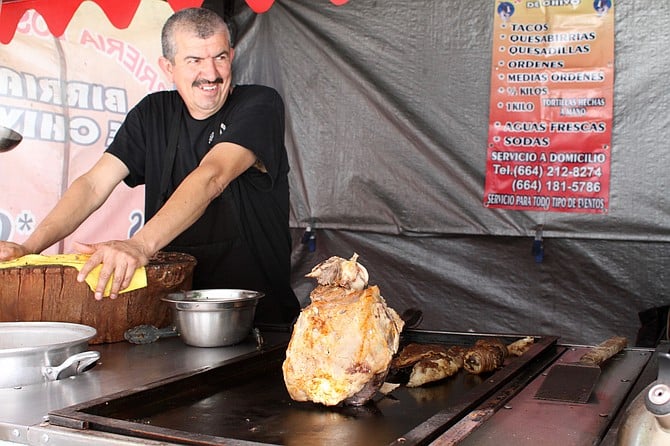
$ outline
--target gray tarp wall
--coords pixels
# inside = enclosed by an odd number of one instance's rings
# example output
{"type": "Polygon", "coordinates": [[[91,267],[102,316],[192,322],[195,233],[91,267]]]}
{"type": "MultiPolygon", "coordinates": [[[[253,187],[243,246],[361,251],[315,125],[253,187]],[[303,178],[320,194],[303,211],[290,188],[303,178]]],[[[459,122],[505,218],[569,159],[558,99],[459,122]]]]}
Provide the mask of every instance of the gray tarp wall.
{"type": "Polygon", "coordinates": [[[277,0],[267,13],[256,15],[238,1],[235,20],[239,31],[235,66],[237,83],[264,83],[276,87],[284,97],[287,113],[286,139],[291,165],[292,225],[295,229],[294,287],[305,304],[314,281],[302,278],[316,263],[332,255],[348,257],[357,252],[389,304],[399,311],[415,306],[425,311],[421,329],[559,335],[565,342],[594,344],[613,334],[626,335],[633,345],[639,326],[638,311],[668,304],[670,209],[668,182],[670,126],[667,50],[670,46],[670,2],[616,1],[616,59],[614,116],[609,213],[602,215],[530,212],[489,209],[482,206],[487,143],[493,0],[351,0],[339,8],[326,0],[277,0]],[[543,228],[545,258],[538,264],[530,253],[538,224],[543,228]],[[316,251],[310,252],[300,241],[307,224],[316,230],[316,251]]]}

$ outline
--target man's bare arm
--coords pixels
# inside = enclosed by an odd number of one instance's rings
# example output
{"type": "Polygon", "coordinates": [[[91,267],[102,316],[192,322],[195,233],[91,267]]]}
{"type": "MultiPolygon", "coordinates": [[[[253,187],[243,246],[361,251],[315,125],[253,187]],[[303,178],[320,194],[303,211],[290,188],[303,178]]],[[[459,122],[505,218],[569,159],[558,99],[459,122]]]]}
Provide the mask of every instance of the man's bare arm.
{"type": "Polygon", "coordinates": [[[252,152],[239,145],[228,143],[221,143],[208,152],[198,167],[190,173],[165,204],[145,226],[133,236],[133,240],[140,242],[147,249],[147,253],[153,254],[168,244],[201,217],[210,203],[223,192],[228,185],[256,162],[256,157],[252,152]]]}
{"type": "Polygon", "coordinates": [[[87,172],[73,181],[60,200],[22,245],[6,242],[0,242],[0,260],[7,260],[31,253],[39,253],[71,234],[96,210],[101,206],[121,180],[128,174],[128,170],[122,162],[112,155],[104,154],[100,160],[87,172]]]}
{"type": "Polygon", "coordinates": [[[129,285],[136,268],[147,264],[149,258],[172,241],[204,214],[206,208],[233,180],[257,162],[255,155],[244,147],[230,143],[221,143],[210,150],[196,169],[188,175],[163,206],[131,239],[124,241],[112,241],[87,245],[78,245],[79,250],[92,255],[81,270],[78,279],[83,280],[89,272],[99,264],[103,263],[95,295],[96,299],[101,299],[107,282],[111,277],[112,281],[110,297],[115,298],[121,290],[129,285]]]}

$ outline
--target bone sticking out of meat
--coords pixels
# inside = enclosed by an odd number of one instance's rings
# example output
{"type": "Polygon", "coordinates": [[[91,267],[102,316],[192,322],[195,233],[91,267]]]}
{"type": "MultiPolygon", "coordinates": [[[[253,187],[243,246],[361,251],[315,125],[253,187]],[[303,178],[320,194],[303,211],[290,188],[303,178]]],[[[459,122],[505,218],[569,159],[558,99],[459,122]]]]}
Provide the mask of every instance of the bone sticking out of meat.
{"type": "Polygon", "coordinates": [[[302,310],[295,324],[282,367],[285,383],[290,396],[297,401],[310,401],[328,406],[341,404],[359,406],[370,400],[383,384],[388,373],[393,355],[397,352],[403,321],[393,309],[388,307],[377,286],[367,286],[367,270],[357,263],[357,254],[349,260],[333,257],[315,267],[308,276],[316,278],[319,284],[310,295],[311,303],[302,310]]]}
{"type": "Polygon", "coordinates": [[[428,383],[438,381],[454,375],[463,367],[464,361],[464,354],[463,350],[457,347],[452,347],[445,353],[439,353],[424,357],[414,364],[406,387],[418,387],[428,383]]]}
{"type": "Polygon", "coordinates": [[[389,394],[398,388],[402,384],[398,383],[394,383],[384,382],[380,387],[378,391],[382,394],[387,395],[389,394]]]}
{"type": "Polygon", "coordinates": [[[466,371],[472,374],[479,374],[493,371],[502,366],[507,353],[507,347],[499,339],[495,338],[494,339],[478,340],[473,347],[469,348],[465,353],[463,366],[466,371]]]}
{"type": "Polygon", "coordinates": [[[369,277],[367,269],[362,265],[357,262],[358,254],[355,253],[349,260],[334,256],[316,265],[305,277],[316,278],[319,285],[330,286],[336,286],[348,289],[357,290],[362,290],[368,285],[369,277]]]}
{"type": "Polygon", "coordinates": [[[511,343],[507,345],[507,351],[509,356],[521,356],[528,351],[534,342],[534,337],[528,336],[511,343]]]}

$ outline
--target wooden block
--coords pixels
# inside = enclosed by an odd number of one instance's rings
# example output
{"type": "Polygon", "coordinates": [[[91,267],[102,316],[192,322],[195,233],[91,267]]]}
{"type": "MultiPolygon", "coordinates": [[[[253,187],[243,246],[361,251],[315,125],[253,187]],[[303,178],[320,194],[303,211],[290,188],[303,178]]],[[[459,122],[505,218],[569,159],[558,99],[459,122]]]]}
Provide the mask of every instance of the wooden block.
{"type": "Polygon", "coordinates": [[[22,321],[43,321],[42,307],[44,296],[44,269],[37,267],[28,267],[20,269],[20,279],[19,292],[20,304],[18,307],[18,319],[22,321]]]}
{"type": "Polygon", "coordinates": [[[19,320],[19,298],[20,276],[20,271],[17,269],[0,269],[0,322],[14,322],[19,320]]]}
{"type": "Polygon", "coordinates": [[[56,265],[35,266],[0,269],[0,322],[33,321],[66,322],[84,324],[95,328],[98,334],[89,342],[93,344],[124,341],[123,333],[128,329],[140,325],[153,325],[160,328],[170,325],[171,317],[168,306],[160,298],[172,292],[191,289],[193,272],[196,262],[192,256],[179,253],[158,253],[146,267],[148,287],[121,294],[117,299],[104,298],[100,301],[95,301],[93,292],[86,283],[79,283],[76,279],[78,273],[76,268],[56,265]]]}

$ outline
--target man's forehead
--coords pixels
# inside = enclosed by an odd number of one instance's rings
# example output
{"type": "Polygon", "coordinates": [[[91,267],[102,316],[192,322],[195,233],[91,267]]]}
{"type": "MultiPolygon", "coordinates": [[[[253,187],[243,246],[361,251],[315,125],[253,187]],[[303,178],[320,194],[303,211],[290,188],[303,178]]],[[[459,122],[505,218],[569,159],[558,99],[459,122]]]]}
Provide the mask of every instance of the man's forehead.
{"type": "Polygon", "coordinates": [[[184,30],[175,34],[176,51],[178,55],[187,56],[212,56],[227,52],[230,52],[230,46],[225,32],[216,33],[204,39],[196,33],[191,31],[184,30]]]}

